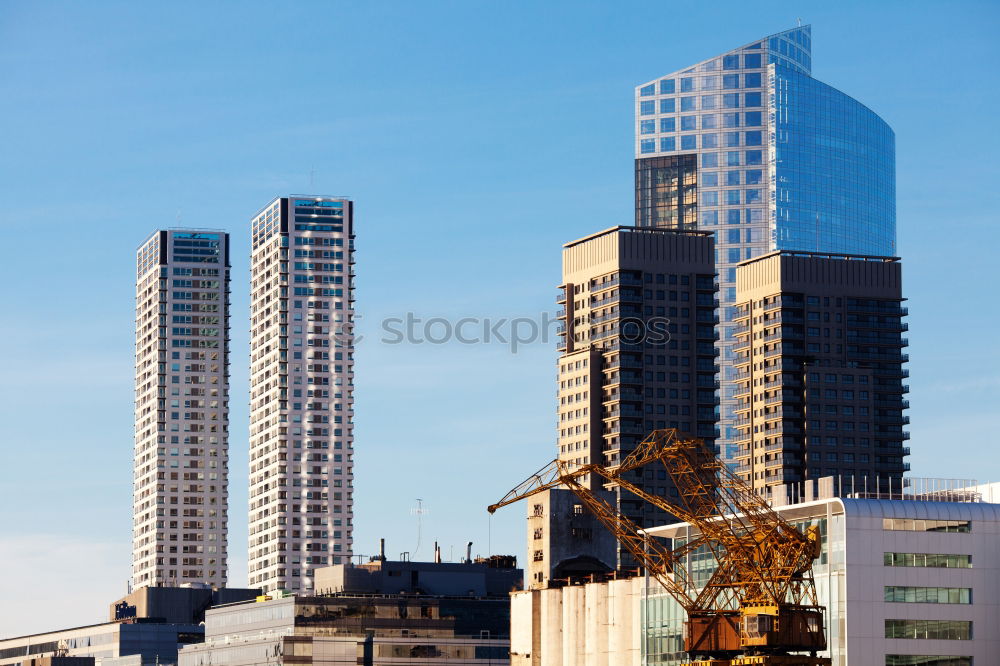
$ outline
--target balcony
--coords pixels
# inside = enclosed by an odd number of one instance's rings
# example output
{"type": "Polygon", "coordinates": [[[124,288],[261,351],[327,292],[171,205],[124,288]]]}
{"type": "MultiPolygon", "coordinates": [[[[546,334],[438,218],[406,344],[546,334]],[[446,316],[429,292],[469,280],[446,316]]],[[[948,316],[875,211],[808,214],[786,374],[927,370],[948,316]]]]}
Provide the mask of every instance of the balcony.
{"type": "Polygon", "coordinates": [[[611,403],[625,401],[632,402],[643,401],[643,394],[639,391],[624,389],[616,391],[611,391],[610,395],[604,397],[603,402],[606,403],[611,403]]]}

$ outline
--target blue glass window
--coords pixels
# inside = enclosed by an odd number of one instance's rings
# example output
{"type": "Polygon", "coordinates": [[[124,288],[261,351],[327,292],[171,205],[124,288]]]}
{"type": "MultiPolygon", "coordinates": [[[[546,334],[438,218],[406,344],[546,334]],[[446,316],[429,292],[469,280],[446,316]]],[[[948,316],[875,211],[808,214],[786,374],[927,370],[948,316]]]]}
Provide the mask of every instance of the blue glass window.
{"type": "Polygon", "coordinates": [[[655,112],[655,101],[641,101],[640,104],[640,115],[653,115],[655,112]]]}
{"type": "Polygon", "coordinates": [[[741,229],[728,229],[727,232],[727,242],[732,244],[736,244],[740,243],[741,229]]]}
{"type": "Polygon", "coordinates": [[[761,97],[761,92],[754,92],[750,93],[745,93],[745,107],[757,107],[762,106],[761,97]]]}
{"type": "Polygon", "coordinates": [[[727,55],[723,57],[723,69],[728,70],[734,70],[739,69],[739,55],[727,55]]]}
{"type": "Polygon", "coordinates": [[[718,76],[708,76],[702,77],[701,86],[700,90],[713,90],[718,89],[718,76]]]}
{"type": "Polygon", "coordinates": [[[656,122],[655,119],[650,119],[646,120],[640,120],[640,134],[651,134],[655,133],[656,122]]]}
{"type": "Polygon", "coordinates": [[[702,134],[702,148],[718,148],[718,135],[714,133],[702,134]]]}
{"type": "Polygon", "coordinates": [[[704,187],[714,187],[718,186],[718,172],[703,172],[701,175],[701,185],[704,187]]]}
{"type": "Polygon", "coordinates": [[[723,89],[735,89],[739,88],[739,75],[735,74],[727,74],[723,76],[723,89]]]}
{"type": "Polygon", "coordinates": [[[760,52],[755,54],[744,54],[743,58],[744,60],[744,67],[749,69],[754,68],[760,68],[762,65],[760,52]]]}
{"type": "Polygon", "coordinates": [[[701,194],[701,200],[700,204],[703,206],[718,206],[718,191],[703,191],[701,194]]]}
{"type": "Polygon", "coordinates": [[[676,141],[675,137],[664,137],[660,139],[660,150],[663,152],[673,151],[676,150],[676,141]]]}
{"type": "Polygon", "coordinates": [[[763,222],[764,217],[763,214],[763,209],[757,208],[753,208],[751,209],[747,209],[747,219],[748,223],[758,223],[763,222]]]}
{"type": "Polygon", "coordinates": [[[744,113],[745,126],[758,126],[762,125],[762,113],[759,111],[752,111],[744,113]]]}
{"type": "Polygon", "coordinates": [[[675,99],[673,98],[660,99],[660,113],[671,113],[675,112],[675,99]]]}
{"type": "Polygon", "coordinates": [[[737,147],[740,145],[739,136],[739,132],[725,132],[725,147],[737,147]]]}
{"type": "Polygon", "coordinates": [[[718,159],[718,153],[702,153],[702,167],[718,167],[719,162],[718,159]]]}
{"type": "Polygon", "coordinates": [[[675,92],[675,81],[672,79],[664,79],[659,82],[659,90],[660,94],[671,94],[675,92]]]}
{"type": "Polygon", "coordinates": [[[751,150],[746,152],[746,165],[758,165],[762,164],[762,150],[751,150]]]}
{"type": "Polygon", "coordinates": [[[730,128],[739,127],[739,113],[723,113],[723,127],[730,128]]]}
{"type": "Polygon", "coordinates": [[[696,150],[696,135],[681,135],[681,150],[696,150]]]}
{"type": "Polygon", "coordinates": [[[727,224],[739,224],[741,220],[740,219],[740,209],[731,209],[726,211],[727,217],[727,224]]]}
{"type": "Polygon", "coordinates": [[[744,88],[759,88],[761,85],[761,73],[748,73],[744,75],[744,88]]]}
{"type": "Polygon", "coordinates": [[[681,123],[680,127],[682,131],[686,131],[695,130],[697,126],[697,116],[689,115],[691,116],[681,116],[680,119],[681,123]]]}
{"type": "Polygon", "coordinates": [[[726,184],[730,186],[737,186],[741,184],[740,176],[741,172],[736,170],[726,172],[726,184]]]}
{"type": "Polygon", "coordinates": [[[655,152],[655,139],[644,139],[640,141],[640,152],[644,154],[647,153],[651,153],[655,152]]]}
{"type": "Polygon", "coordinates": [[[746,192],[746,204],[762,203],[761,193],[761,189],[747,189],[746,192]]]}
{"type": "Polygon", "coordinates": [[[701,116],[701,125],[702,129],[714,129],[718,127],[718,118],[717,114],[705,114],[701,116]]]}
{"type": "Polygon", "coordinates": [[[740,108],[739,99],[739,94],[735,93],[728,93],[723,95],[723,108],[740,108]]]}
{"type": "Polygon", "coordinates": [[[660,132],[674,132],[676,128],[675,118],[660,118],[660,132]]]}
{"type": "Polygon", "coordinates": [[[745,137],[745,145],[750,146],[757,146],[762,145],[762,131],[749,131],[744,133],[745,137]]]}
{"type": "Polygon", "coordinates": [[[646,86],[645,86],[640,89],[640,95],[645,97],[646,96],[651,96],[655,94],[655,84],[651,84],[646,86]]]}
{"type": "Polygon", "coordinates": [[[726,190],[726,205],[738,205],[741,203],[740,190],[726,190]]]}
{"type": "Polygon", "coordinates": [[[731,151],[726,153],[726,166],[740,166],[741,162],[741,155],[739,151],[731,151]]]}
{"type": "Polygon", "coordinates": [[[701,108],[704,110],[714,109],[717,108],[717,95],[705,95],[701,97],[701,108]]]}
{"type": "Polygon", "coordinates": [[[729,263],[739,263],[741,259],[740,254],[740,248],[730,248],[728,251],[728,257],[729,263]]]}
{"type": "Polygon", "coordinates": [[[747,184],[758,184],[762,183],[762,170],[748,170],[745,176],[747,184]]]}
{"type": "Polygon", "coordinates": [[[696,105],[695,102],[696,98],[692,96],[686,96],[680,98],[681,106],[681,111],[692,111],[696,109],[696,105]]]}
{"type": "Polygon", "coordinates": [[[703,226],[714,226],[718,224],[718,210],[712,210],[710,211],[699,211],[700,224],[703,226]]]}
{"type": "Polygon", "coordinates": [[[694,90],[694,77],[686,77],[680,79],[681,84],[680,88],[681,92],[690,92],[694,90]]]}

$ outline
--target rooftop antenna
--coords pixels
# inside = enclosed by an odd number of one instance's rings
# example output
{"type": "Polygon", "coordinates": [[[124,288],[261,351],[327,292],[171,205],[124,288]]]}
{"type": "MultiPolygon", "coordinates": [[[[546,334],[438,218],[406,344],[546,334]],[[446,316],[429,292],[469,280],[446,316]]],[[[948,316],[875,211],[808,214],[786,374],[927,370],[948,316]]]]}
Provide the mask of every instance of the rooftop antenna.
{"type": "Polygon", "coordinates": [[[800,16],[798,19],[797,17],[797,27],[801,27],[802,25],[802,20],[800,16]]]}
{"type": "Polygon", "coordinates": [[[422,515],[423,515],[429,512],[422,507],[422,499],[417,497],[417,507],[411,509],[411,514],[416,516],[417,522],[417,544],[413,552],[414,559],[416,559],[421,543],[422,525],[422,515]]]}

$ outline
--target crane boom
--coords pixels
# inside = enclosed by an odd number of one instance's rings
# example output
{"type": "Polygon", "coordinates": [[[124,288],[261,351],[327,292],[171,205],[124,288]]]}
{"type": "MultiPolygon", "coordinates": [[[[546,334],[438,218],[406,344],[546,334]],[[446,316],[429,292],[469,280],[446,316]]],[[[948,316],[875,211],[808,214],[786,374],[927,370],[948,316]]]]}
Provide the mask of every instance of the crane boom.
{"type": "Polygon", "coordinates": [[[819,531],[811,526],[804,534],[786,521],[708,449],[701,440],[681,438],[673,429],[654,431],[617,465],[606,466],[594,463],[574,467],[558,459],[544,467],[488,508],[490,512],[549,489],[568,488],[688,613],[684,647],[692,657],[733,659],[746,650],[761,658],[753,664],[782,664],[790,666],[827,666],[831,661],[814,656],[826,647],[822,608],[818,604],[811,563],[819,554],[819,531]],[[580,481],[590,475],[602,478],[607,486],[617,486],[685,521],[699,532],[672,550],[651,536],[580,481]],[[661,464],[678,491],[678,501],[671,502],[626,479],[626,474],[653,464],[661,464]],[[717,565],[707,581],[697,585],[684,567],[688,555],[701,548],[713,556],[717,565]],[[792,654],[803,651],[812,653],[807,657],[792,654]]]}

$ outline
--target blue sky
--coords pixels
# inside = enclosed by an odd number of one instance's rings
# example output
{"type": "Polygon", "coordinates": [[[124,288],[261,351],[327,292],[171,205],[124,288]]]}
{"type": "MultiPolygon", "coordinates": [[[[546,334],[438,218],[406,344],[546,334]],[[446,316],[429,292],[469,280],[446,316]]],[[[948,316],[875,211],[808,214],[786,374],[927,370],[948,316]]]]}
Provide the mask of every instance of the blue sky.
{"type": "Polygon", "coordinates": [[[489,519],[484,507],[554,456],[554,345],[538,343],[512,354],[502,345],[380,345],[377,322],[390,315],[516,317],[554,311],[561,243],[632,219],[632,93],[636,84],[803,21],[813,25],[814,75],[866,103],[892,125],[897,135],[898,240],[910,305],[912,475],[1000,480],[995,414],[999,380],[994,270],[998,235],[998,4],[890,2],[712,4],[555,2],[0,3],[1,239],[0,300],[0,562],[7,590],[19,589],[17,608],[0,603],[0,637],[103,621],[108,603],[125,592],[130,556],[134,248],[153,228],[182,225],[225,228],[233,233],[230,561],[232,585],[246,583],[248,217],[273,196],[292,193],[347,194],[356,200],[358,305],[366,338],[357,352],[356,552],[371,554],[386,536],[390,556],[417,548],[416,498],[426,507],[419,557],[429,557],[434,539],[456,558],[471,539],[474,553],[524,553],[524,508],[515,506],[489,519]]]}

